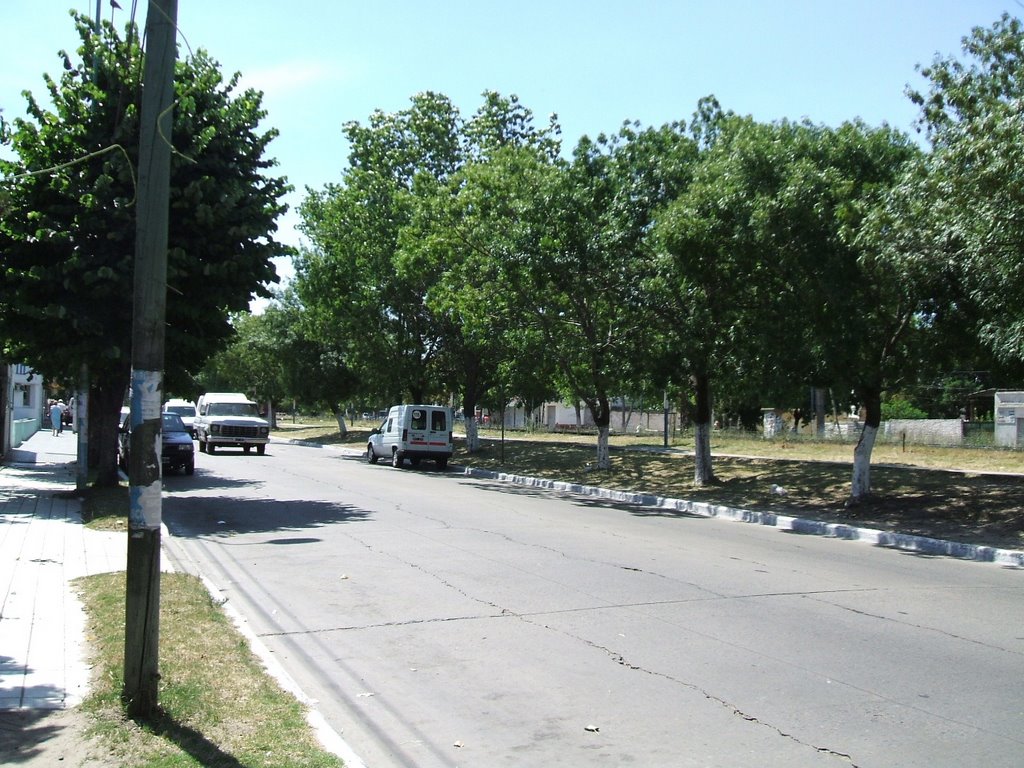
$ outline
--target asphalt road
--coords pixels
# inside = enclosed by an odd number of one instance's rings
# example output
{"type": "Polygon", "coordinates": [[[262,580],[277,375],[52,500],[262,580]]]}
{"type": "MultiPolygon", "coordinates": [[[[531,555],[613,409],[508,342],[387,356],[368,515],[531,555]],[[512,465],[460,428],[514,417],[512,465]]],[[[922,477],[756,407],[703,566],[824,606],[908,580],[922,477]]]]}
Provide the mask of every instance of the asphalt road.
{"type": "Polygon", "coordinates": [[[367,766],[788,766],[1020,766],[1024,749],[1024,573],[1019,569],[940,558],[523,488],[425,468],[397,470],[325,450],[274,443],[263,457],[226,451],[197,455],[196,475],[165,480],[164,519],[171,533],[171,549],[216,584],[367,766]]]}

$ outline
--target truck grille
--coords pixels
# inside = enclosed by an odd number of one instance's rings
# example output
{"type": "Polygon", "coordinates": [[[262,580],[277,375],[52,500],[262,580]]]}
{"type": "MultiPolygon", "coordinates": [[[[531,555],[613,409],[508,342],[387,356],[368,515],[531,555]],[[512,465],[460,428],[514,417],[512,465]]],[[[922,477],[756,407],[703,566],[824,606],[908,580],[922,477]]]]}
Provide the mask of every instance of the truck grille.
{"type": "Polygon", "coordinates": [[[243,426],[221,425],[219,433],[222,437],[251,438],[256,438],[260,437],[260,431],[259,427],[251,426],[243,426]]]}

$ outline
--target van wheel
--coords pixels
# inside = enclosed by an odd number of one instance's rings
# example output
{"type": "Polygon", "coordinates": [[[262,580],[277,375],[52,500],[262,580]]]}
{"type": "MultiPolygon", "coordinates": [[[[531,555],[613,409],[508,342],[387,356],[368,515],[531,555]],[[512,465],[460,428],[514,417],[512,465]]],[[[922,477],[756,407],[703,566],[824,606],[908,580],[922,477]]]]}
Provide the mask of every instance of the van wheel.
{"type": "Polygon", "coordinates": [[[368,463],[373,464],[377,464],[378,458],[374,452],[372,445],[368,444],[367,448],[366,457],[368,463]]]}
{"type": "Polygon", "coordinates": [[[439,457],[436,461],[437,468],[440,470],[446,469],[448,461],[447,457],[439,457]]]}
{"type": "Polygon", "coordinates": [[[403,466],[404,460],[400,452],[396,450],[392,454],[392,466],[396,468],[400,468],[403,466]]]}
{"type": "Polygon", "coordinates": [[[420,465],[420,461],[422,461],[418,458],[412,458],[410,461],[413,467],[417,467],[420,465]]]}

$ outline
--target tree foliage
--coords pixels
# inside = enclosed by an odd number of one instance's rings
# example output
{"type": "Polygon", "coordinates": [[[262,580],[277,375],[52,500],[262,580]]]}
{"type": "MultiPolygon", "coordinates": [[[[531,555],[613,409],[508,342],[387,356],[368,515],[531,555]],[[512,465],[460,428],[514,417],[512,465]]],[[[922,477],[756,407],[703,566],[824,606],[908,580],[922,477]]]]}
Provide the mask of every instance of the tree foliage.
{"type": "Polygon", "coordinates": [[[1017,288],[1024,283],[1024,69],[1024,28],[1020,20],[1005,14],[989,28],[975,28],[963,42],[964,60],[940,56],[920,71],[930,83],[927,92],[910,91],[911,98],[922,107],[921,120],[932,143],[928,185],[924,190],[932,221],[927,231],[931,248],[945,248],[954,259],[972,299],[984,309],[979,337],[1005,360],[1024,360],[1024,297],[1017,288]]]}

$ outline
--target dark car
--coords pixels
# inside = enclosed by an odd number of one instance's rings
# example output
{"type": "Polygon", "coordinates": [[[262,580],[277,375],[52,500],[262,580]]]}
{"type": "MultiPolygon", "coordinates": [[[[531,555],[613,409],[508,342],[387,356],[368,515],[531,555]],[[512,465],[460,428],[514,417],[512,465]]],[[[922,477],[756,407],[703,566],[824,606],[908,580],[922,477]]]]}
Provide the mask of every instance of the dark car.
{"type": "MultiPolygon", "coordinates": [[[[162,416],[162,445],[161,449],[162,465],[165,471],[183,470],[188,476],[194,474],[194,445],[190,431],[178,414],[165,412],[162,416]]],[[[120,465],[126,472],[128,468],[131,425],[128,409],[122,409],[118,440],[118,459],[120,465]]]]}

